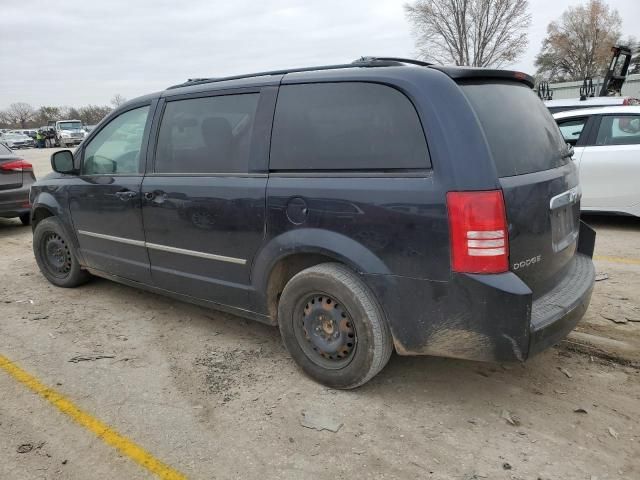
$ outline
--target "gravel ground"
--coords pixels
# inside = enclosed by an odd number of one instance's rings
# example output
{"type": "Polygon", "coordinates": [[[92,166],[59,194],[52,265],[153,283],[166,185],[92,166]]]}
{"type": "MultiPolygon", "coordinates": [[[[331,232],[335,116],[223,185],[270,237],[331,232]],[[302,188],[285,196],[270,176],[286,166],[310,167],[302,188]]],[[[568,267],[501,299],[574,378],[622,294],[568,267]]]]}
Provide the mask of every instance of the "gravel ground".
{"type": "MultiPolygon", "coordinates": [[[[608,319],[629,316],[640,306],[640,220],[590,217],[598,232],[596,269],[609,277],[597,283],[591,308],[572,339],[524,364],[499,365],[424,357],[393,357],[386,369],[364,387],[350,392],[328,390],[303,376],[288,357],[274,328],[98,279],[80,288],[67,290],[53,287],[39,274],[31,249],[31,231],[15,220],[0,220],[0,353],[81,407],[191,479],[264,478],[533,479],[640,479],[640,413],[640,372],[637,355],[640,350],[640,323],[608,319]],[[337,432],[311,430],[302,426],[303,414],[329,417],[343,425],[337,432]],[[72,362],[76,356],[105,356],[111,358],[72,362]]],[[[151,474],[114,450],[0,370],[0,479],[27,479],[152,478],[151,474]]],[[[23,155],[34,163],[38,177],[47,173],[50,151],[26,150],[23,155]]]]}

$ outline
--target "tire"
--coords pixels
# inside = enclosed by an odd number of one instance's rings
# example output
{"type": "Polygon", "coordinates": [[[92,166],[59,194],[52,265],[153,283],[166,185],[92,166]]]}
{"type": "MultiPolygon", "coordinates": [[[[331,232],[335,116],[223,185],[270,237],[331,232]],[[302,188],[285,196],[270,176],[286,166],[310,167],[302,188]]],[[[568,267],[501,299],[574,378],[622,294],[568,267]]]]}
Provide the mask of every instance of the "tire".
{"type": "Polygon", "coordinates": [[[67,288],[75,287],[85,283],[90,279],[90,274],[81,269],[73,245],[67,236],[59,220],[55,217],[48,217],[39,222],[34,229],[33,240],[33,248],[35,257],[40,270],[47,280],[57,286],[67,288]]]}
{"type": "Polygon", "coordinates": [[[21,221],[24,226],[27,226],[31,224],[31,221],[30,212],[24,214],[19,216],[20,221],[21,221]]]}
{"type": "Polygon", "coordinates": [[[318,382],[332,388],[351,389],[361,386],[375,376],[388,363],[392,350],[392,337],[383,312],[374,295],[355,272],[340,264],[326,263],[305,269],[296,275],[286,284],[278,306],[279,327],[285,347],[296,362],[307,375],[318,382]]]}

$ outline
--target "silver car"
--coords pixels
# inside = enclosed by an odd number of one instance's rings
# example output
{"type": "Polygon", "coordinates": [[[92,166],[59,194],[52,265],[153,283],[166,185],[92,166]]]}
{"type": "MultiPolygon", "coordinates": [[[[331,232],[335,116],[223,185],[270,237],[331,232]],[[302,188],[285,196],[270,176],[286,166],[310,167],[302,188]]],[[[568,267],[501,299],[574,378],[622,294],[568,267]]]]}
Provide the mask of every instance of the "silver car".
{"type": "Polygon", "coordinates": [[[5,133],[0,136],[0,142],[6,144],[9,148],[13,149],[35,147],[35,141],[30,137],[26,135],[20,133],[8,132],[10,133],[5,133]]]}

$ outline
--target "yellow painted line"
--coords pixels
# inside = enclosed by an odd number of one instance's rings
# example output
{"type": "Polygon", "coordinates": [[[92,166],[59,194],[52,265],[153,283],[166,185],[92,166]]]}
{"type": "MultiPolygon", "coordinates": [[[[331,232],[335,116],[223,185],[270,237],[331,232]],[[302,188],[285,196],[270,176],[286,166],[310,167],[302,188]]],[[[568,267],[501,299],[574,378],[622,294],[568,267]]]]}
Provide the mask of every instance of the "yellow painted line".
{"type": "Polygon", "coordinates": [[[630,265],[640,265],[640,259],[632,258],[621,257],[611,256],[604,256],[596,255],[593,260],[597,260],[614,263],[618,263],[630,265]]]}
{"type": "Polygon", "coordinates": [[[158,477],[165,480],[186,480],[185,476],[160,461],[148,452],[104,423],[78,408],[75,404],[54,390],[44,385],[37,379],[22,369],[5,357],[0,354],[0,367],[16,380],[46,400],[60,411],[88,430],[95,434],[98,438],[158,477]]]}

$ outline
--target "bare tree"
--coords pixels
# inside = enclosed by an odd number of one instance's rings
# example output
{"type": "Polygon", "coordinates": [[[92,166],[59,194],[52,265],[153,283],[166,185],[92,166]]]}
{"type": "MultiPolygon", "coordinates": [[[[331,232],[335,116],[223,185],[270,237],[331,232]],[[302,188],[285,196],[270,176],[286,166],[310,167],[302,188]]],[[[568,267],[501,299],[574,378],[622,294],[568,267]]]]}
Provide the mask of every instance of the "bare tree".
{"type": "Polygon", "coordinates": [[[34,118],[38,127],[45,126],[47,125],[49,121],[56,121],[60,119],[61,113],[59,107],[51,106],[41,106],[38,110],[36,115],[34,118]]]}
{"type": "Polygon", "coordinates": [[[531,22],[531,16],[528,12],[528,0],[418,0],[414,3],[405,5],[406,14],[413,27],[417,47],[422,58],[440,63],[454,63],[458,65],[499,68],[513,62],[522,55],[528,43],[527,36],[527,29],[531,22]]]}
{"type": "Polygon", "coordinates": [[[24,102],[18,102],[16,103],[12,103],[5,112],[5,115],[10,124],[11,123],[17,125],[24,129],[34,116],[36,112],[33,107],[29,104],[24,102]]]}
{"type": "Polygon", "coordinates": [[[112,109],[108,106],[89,105],[78,108],[79,118],[83,124],[88,125],[93,125],[98,123],[103,118],[110,113],[112,109]]]}
{"type": "Polygon", "coordinates": [[[547,36],[543,42],[542,48],[536,59],[535,64],[541,77],[551,80],[581,80],[585,77],[593,77],[603,73],[607,66],[611,56],[611,47],[615,45],[620,38],[621,18],[617,11],[610,8],[603,0],[590,0],[588,4],[568,8],[557,21],[551,22],[547,28],[547,36]]]}
{"type": "Polygon", "coordinates": [[[0,110],[0,128],[8,128],[12,126],[12,124],[11,120],[9,116],[5,110],[0,110]]]}
{"type": "Polygon", "coordinates": [[[119,94],[115,94],[112,98],[110,102],[113,107],[117,108],[121,105],[127,101],[127,99],[123,96],[119,94]]]}

